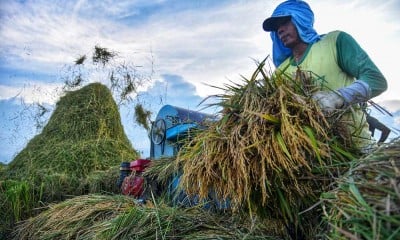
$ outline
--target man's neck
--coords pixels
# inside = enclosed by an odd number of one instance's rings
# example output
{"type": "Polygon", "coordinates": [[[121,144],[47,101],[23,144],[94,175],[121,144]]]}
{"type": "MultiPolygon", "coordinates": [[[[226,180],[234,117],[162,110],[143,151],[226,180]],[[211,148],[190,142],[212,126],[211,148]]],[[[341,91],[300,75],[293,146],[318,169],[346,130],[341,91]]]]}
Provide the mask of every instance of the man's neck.
{"type": "Polygon", "coordinates": [[[308,45],[307,43],[302,42],[298,44],[292,49],[293,59],[296,61],[294,62],[299,62],[303,56],[307,49],[308,45]]]}

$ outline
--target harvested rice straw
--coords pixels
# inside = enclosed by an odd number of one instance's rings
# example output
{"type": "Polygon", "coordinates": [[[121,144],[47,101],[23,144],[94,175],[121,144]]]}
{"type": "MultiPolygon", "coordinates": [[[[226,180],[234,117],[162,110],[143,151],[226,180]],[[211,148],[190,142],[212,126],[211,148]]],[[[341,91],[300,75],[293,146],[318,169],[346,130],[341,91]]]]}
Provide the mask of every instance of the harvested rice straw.
{"type": "Polygon", "coordinates": [[[152,161],[151,163],[143,174],[144,179],[145,177],[144,188],[144,192],[142,197],[146,199],[150,199],[153,197],[158,198],[162,198],[167,202],[167,198],[172,199],[172,197],[170,193],[171,187],[170,185],[173,178],[178,175],[179,171],[176,167],[175,158],[173,157],[160,157],[162,158],[152,161]]]}
{"type": "Polygon", "coordinates": [[[112,166],[118,165],[120,162],[135,158],[139,155],[133,148],[123,129],[118,108],[109,89],[105,86],[99,83],[92,83],[78,90],[68,92],[58,101],[55,109],[42,132],[34,137],[20,153],[10,163],[8,167],[11,177],[19,177],[26,178],[27,175],[33,175],[38,171],[45,169],[57,173],[66,173],[78,176],[87,176],[91,171],[101,170],[105,170],[112,166]]]}
{"type": "Polygon", "coordinates": [[[144,177],[150,179],[148,180],[156,181],[166,186],[170,180],[170,178],[177,174],[178,169],[176,168],[175,159],[174,157],[160,157],[162,158],[152,161],[151,163],[144,173],[143,175],[144,177]]]}
{"type": "Polygon", "coordinates": [[[383,145],[377,150],[363,159],[351,163],[352,167],[347,174],[337,180],[337,188],[322,195],[325,220],[329,225],[331,230],[326,233],[326,238],[331,239],[400,239],[400,138],[388,144],[383,145]]]}
{"type": "Polygon", "coordinates": [[[63,202],[58,204],[49,205],[49,209],[34,217],[27,220],[21,224],[14,230],[13,239],[21,240],[26,239],[94,239],[97,232],[104,228],[102,224],[115,217],[122,212],[127,210],[134,204],[131,198],[123,196],[88,195],[84,195],[63,202]]]}
{"type": "Polygon", "coordinates": [[[197,194],[202,198],[207,198],[210,190],[214,191],[219,199],[229,199],[234,210],[246,206],[250,211],[262,209],[272,215],[282,216],[289,221],[293,221],[299,210],[318,199],[317,193],[324,187],[314,174],[322,172],[331,164],[331,150],[329,146],[329,125],[316,103],[310,99],[309,85],[299,83],[283,74],[268,77],[264,68],[265,60],[258,67],[251,79],[245,79],[242,85],[236,84],[226,85],[225,94],[217,95],[221,102],[216,104],[223,108],[221,119],[213,124],[209,128],[198,133],[192,140],[183,146],[177,157],[177,162],[184,168],[180,186],[191,195],[197,194]],[[275,210],[280,208],[280,213],[275,210]]]}
{"type": "Polygon", "coordinates": [[[142,205],[136,204],[130,197],[121,196],[87,195],[76,197],[59,204],[51,205],[49,209],[19,225],[14,234],[14,239],[22,240],[27,239],[111,239],[132,239],[151,240],[156,239],[269,239],[282,239],[287,237],[282,220],[249,218],[247,216],[211,213],[199,207],[187,208],[185,209],[167,206],[161,203],[151,202],[142,205]]]}
{"type": "MultiPolygon", "coordinates": [[[[0,211],[3,217],[0,221],[1,226],[14,226],[14,219],[31,216],[39,211],[30,209],[40,207],[49,203],[61,201],[73,196],[96,192],[109,192],[116,191],[115,183],[118,178],[118,171],[111,171],[111,168],[118,166],[121,162],[133,160],[139,155],[133,148],[123,129],[118,108],[109,89],[100,83],[91,83],[78,90],[66,92],[57,103],[56,108],[41,133],[32,138],[24,149],[16,155],[0,175],[0,181],[6,179],[19,181],[23,183],[27,182],[29,191],[24,191],[25,184],[20,185],[19,190],[27,194],[9,194],[13,196],[22,196],[18,200],[25,204],[14,204],[18,201],[5,197],[7,192],[19,193],[13,190],[16,186],[9,186],[0,189],[0,211]]],[[[0,238],[2,237],[4,228],[0,227],[0,238]]]]}

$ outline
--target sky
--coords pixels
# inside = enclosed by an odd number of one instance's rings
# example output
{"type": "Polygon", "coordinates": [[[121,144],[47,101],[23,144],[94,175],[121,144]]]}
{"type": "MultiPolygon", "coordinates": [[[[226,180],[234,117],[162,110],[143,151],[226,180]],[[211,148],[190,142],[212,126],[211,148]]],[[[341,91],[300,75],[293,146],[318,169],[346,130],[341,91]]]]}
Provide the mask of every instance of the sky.
{"type": "MultiPolygon", "coordinates": [[[[80,0],[76,1],[54,0],[0,0],[0,162],[9,163],[31,138],[40,132],[32,119],[33,113],[28,111],[28,105],[36,102],[48,106],[54,106],[58,99],[68,67],[80,56],[90,53],[96,45],[104,47],[117,52],[120,59],[134,63],[144,75],[151,74],[152,82],[142,87],[141,93],[154,114],[165,104],[196,110],[199,102],[207,96],[218,93],[218,89],[209,85],[222,86],[231,82],[240,82],[242,76],[250,76],[255,69],[255,62],[260,61],[272,53],[271,48],[272,43],[268,34],[262,30],[262,23],[281,1],[271,0],[153,0],[80,0]]],[[[315,16],[315,28],[320,35],[337,29],[351,34],[368,54],[385,76],[389,86],[388,90],[373,100],[391,112],[400,111],[400,75],[397,58],[400,54],[398,44],[400,40],[400,0],[379,1],[371,0],[308,0],[315,16]]],[[[134,148],[146,155],[149,149],[147,133],[132,121],[132,109],[122,108],[121,113],[122,121],[126,132],[134,148]]],[[[101,75],[90,75],[90,81],[104,81],[101,75]]],[[[400,119],[387,120],[395,127],[400,129],[400,119]]]]}

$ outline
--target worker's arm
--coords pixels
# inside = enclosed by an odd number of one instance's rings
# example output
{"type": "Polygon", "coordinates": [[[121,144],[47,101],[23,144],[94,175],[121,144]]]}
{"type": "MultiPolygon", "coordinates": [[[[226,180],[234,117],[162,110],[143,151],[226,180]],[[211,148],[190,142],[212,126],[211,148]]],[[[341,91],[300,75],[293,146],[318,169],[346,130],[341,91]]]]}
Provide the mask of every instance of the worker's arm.
{"type": "Polygon", "coordinates": [[[358,85],[354,87],[356,89],[366,87],[369,94],[368,99],[377,96],[383,92],[387,89],[387,83],[385,78],[383,75],[367,54],[354,39],[354,38],[345,32],[341,32],[338,36],[336,44],[337,50],[338,59],[338,63],[342,70],[350,75],[354,77],[358,80],[359,86],[358,85]]]}

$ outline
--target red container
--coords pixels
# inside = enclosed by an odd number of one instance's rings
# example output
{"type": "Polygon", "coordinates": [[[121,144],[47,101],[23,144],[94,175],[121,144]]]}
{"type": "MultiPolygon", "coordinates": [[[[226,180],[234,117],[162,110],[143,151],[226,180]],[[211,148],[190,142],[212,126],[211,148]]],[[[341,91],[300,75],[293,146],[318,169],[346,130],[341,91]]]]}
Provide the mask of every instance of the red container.
{"type": "Polygon", "coordinates": [[[130,169],[131,171],[142,172],[148,167],[151,161],[152,160],[144,159],[137,159],[137,160],[130,162],[130,169]]]}
{"type": "Polygon", "coordinates": [[[131,172],[130,175],[124,178],[121,186],[122,194],[127,195],[131,195],[135,197],[139,197],[142,195],[144,188],[144,181],[145,181],[142,175],[142,173],[149,165],[151,161],[152,160],[144,159],[138,159],[134,161],[130,161],[129,168],[131,172]]]}
{"type": "Polygon", "coordinates": [[[131,195],[135,197],[139,197],[141,196],[143,192],[143,188],[144,178],[141,176],[129,175],[131,176],[126,177],[123,182],[121,188],[123,194],[126,195],[131,195]]]}

